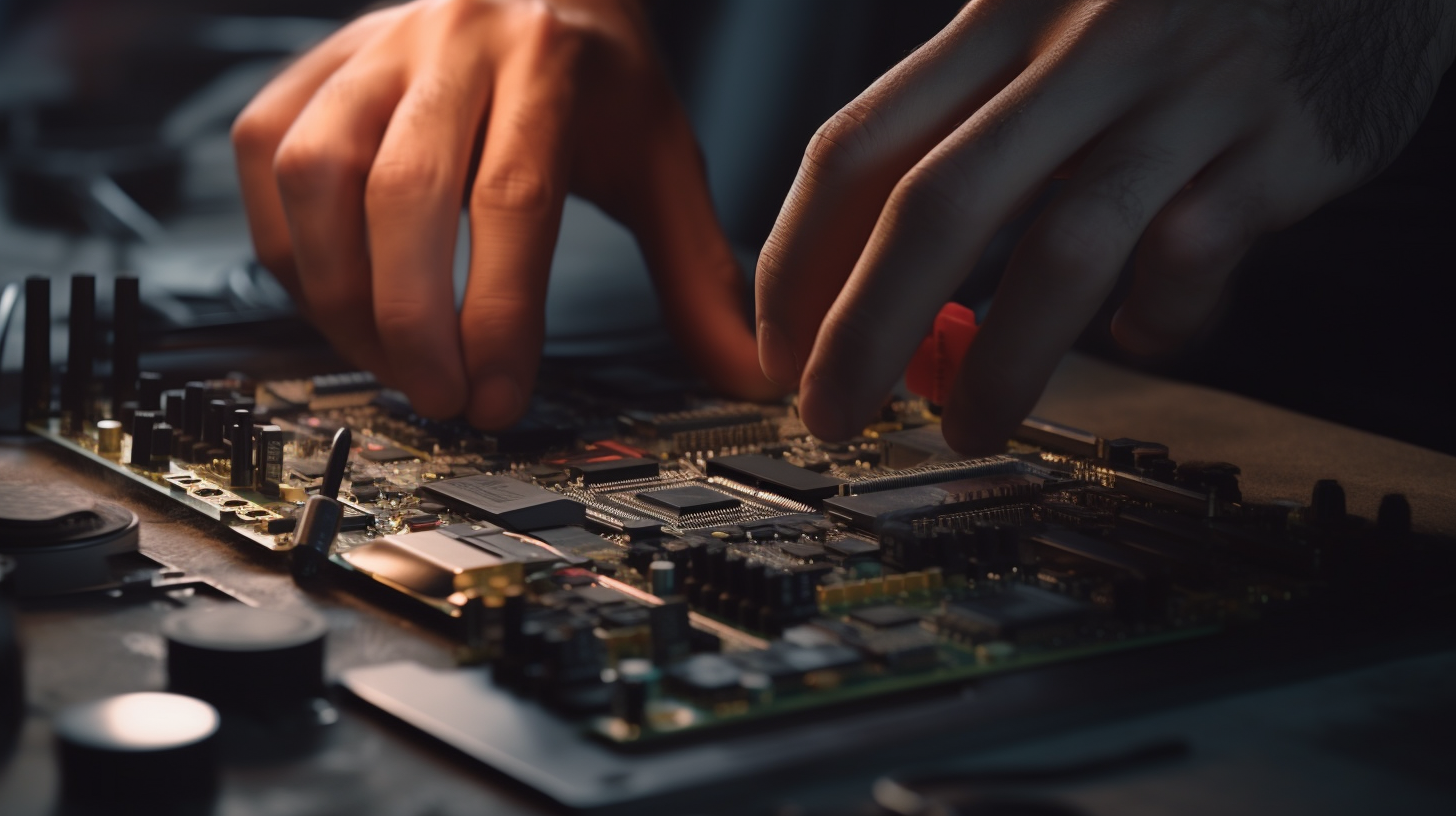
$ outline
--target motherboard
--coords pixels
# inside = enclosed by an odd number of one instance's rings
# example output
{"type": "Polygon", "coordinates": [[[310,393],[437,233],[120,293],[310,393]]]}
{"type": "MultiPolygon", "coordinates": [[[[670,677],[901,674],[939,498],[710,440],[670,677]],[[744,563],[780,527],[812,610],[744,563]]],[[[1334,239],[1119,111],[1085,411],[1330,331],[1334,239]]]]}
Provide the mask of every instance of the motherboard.
{"type": "MultiPolygon", "coordinates": [[[[44,333],[28,337],[25,394],[29,429],[216,521],[246,547],[259,547],[306,588],[354,593],[450,635],[459,668],[445,673],[410,664],[352,669],[341,680],[354,695],[571,804],[608,804],[717,773],[724,763],[689,762],[693,742],[911,699],[1002,675],[1245,631],[1334,610],[1393,608],[1423,595],[1449,597],[1452,540],[1413,531],[1411,505],[1398,493],[1383,498],[1375,521],[1349,515],[1339,483],[1318,481],[1307,502],[1246,502],[1234,463],[1179,461],[1166,445],[1129,437],[1109,438],[1029,417],[998,456],[965,460],[943,441],[935,398],[953,361],[922,358],[902,389],[855,438],[831,444],[810,435],[791,400],[771,405],[725,402],[671,366],[598,360],[548,361],[526,419],[501,433],[418,416],[405,398],[360,371],[281,381],[235,374],[171,384],[118,355],[115,394],[102,395],[90,376],[84,331],[72,320],[73,359],[53,411],[44,333]],[[641,751],[666,752],[672,776],[623,787],[641,751]],[[320,539],[308,510],[323,497],[339,509],[320,539]],[[580,788],[587,765],[603,769],[598,780],[580,788]]],[[[923,347],[937,353],[974,334],[972,319],[952,314],[923,347]]],[[[742,767],[773,760],[759,745],[735,762],[742,767]]],[[[43,317],[47,281],[30,293],[43,317]]],[[[136,296],[118,282],[119,309],[136,296]]]]}
{"type": "Polygon", "coordinates": [[[792,406],[731,403],[679,392],[666,409],[644,409],[566,393],[543,396],[525,424],[499,435],[423,419],[366,373],[290,381],[214,380],[162,393],[162,410],[130,417],[131,433],[89,426],[67,434],[57,418],[32,430],[105,463],[226,525],[234,534],[287,559],[301,506],[321,484],[332,436],[348,427],[353,439],[340,497],[346,512],[328,557],[334,581],[394,593],[424,618],[461,639],[461,662],[489,662],[497,682],[547,705],[597,739],[630,744],[1046,664],[1213,634],[1316,602],[1390,547],[1423,550],[1402,497],[1387,497],[1376,524],[1348,517],[1338,483],[1319,483],[1308,506],[1243,503],[1234,464],[1175,461],[1163,445],[1132,439],[1106,439],[1031,418],[1002,456],[963,461],[945,446],[932,405],[915,397],[889,401],[880,420],[846,443],[829,444],[810,437],[792,406]]]}

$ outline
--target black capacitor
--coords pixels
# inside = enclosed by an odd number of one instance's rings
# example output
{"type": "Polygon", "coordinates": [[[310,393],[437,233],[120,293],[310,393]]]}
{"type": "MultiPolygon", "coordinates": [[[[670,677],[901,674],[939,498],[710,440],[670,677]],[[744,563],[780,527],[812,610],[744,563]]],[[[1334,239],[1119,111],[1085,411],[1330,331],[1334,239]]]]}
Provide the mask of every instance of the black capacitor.
{"type": "Polygon", "coordinates": [[[191,462],[194,452],[196,444],[196,440],[192,437],[180,432],[174,427],[173,441],[172,446],[172,454],[174,458],[184,462],[191,462]]]}
{"type": "Polygon", "coordinates": [[[1316,525],[1329,525],[1341,523],[1346,519],[1346,496],[1343,488],[1338,481],[1330,479],[1316,481],[1309,509],[1309,521],[1316,525]]]}
{"type": "Polygon", "coordinates": [[[1412,508],[1407,498],[1403,494],[1393,493],[1382,497],[1377,513],[1377,528],[1382,535],[1391,539],[1403,538],[1409,535],[1412,529],[1412,508]]]}
{"type": "Polygon", "coordinates": [[[67,365],[62,384],[61,406],[63,422],[69,421],[71,430],[78,430],[89,418],[89,395],[95,352],[95,276],[87,274],[76,274],[71,277],[71,292],[67,365]]]}
{"type": "Polygon", "coordinates": [[[185,391],[178,389],[163,391],[161,405],[166,420],[176,431],[181,431],[184,425],[184,407],[185,391]]]}
{"type": "Polygon", "coordinates": [[[120,404],[117,408],[115,413],[115,417],[121,424],[124,429],[130,429],[132,425],[138,406],[136,400],[128,400],[120,404]]]}
{"type": "Polygon", "coordinates": [[[661,667],[688,658],[691,653],[692,632],[688,602],[680,597],[666,599],[663,604],[649,608],[649,627],[653,662],[661,667]]]}
{"type": "Polygon", "coordinates": [[[142,410],[161,410],[162,376],[157,372],[140,372],[137,378],[137,400],[142,410]]]}
{"type": "Polygon", "coordinates": [[[625,659],[618,665],[618,678],[613,692],[612,709],[614,715],[630,725],[641,726],[645,721],[652,668],[651,664],[640,659],[625,659]]]}
{"type": "Polygon", "coordinates": [[[323,617],[306,609],[272,610],[235,604],[179,610],[164,619],[161,630],[167,641],[168,690],[198,697],[225,711],[272,717],[305,710],[310,701],[325,694],[324,662],[327,624],[323,617]]]}
{"type": "Polygon", "coordinates": [[[185,384],[184,393],[183,421],[180,427],[183,434],[197,440],[202,440],[203,420],[207,404],[206,387],[205,383],[198,381],[192,381],[185,384]]]}
{"type": "Polygon", "coordinates": [[[140,308],[139,285],[137,277],[123,276],[114,280],[112,367],[113,376],[112,391],[113,405],[136,398],[137,382],[139,371],[140,308]]]}
{"type": "Polygon", "coordinates": [[[173,425],[163,421],[153,424],[151,435],[151,469],[165,472],[170,469],[170,454],[172,449],[173,433],[173,425]]]}
{"type": "Polygon", "coordinates": [[[239,407],[232,412],[233,423],[229,451],[231,466],[231,486],[240,487],[251,487],[253,483],[253,418],[251,410],[239,407]]]}
{"type": "Polygon", "coordinates": [[[201,438],[202,443],[211,448],[223,448],[227,428],[230,423],[229,413],[232,405],[226,400],[216,399],[209,401],[205,414],[201,438]]]}
{"type": "Polygon", "coordinates": [[[282,428],[276,425],[264,425],[255,429],[255,444],[257,463],[256,483],[259,490],[267,496],[279,496],[281,483],[283,479],[284,453],[284,438],[282,428]]]}
{"type": "Polygon", "coordinates": [[[767,598],[766,581],[766,563],[750,558],[744,566],[744,585],[738,596],[738,606],[736,610],[724,610],[729,614],[736,612],[736,619],[745,626],[757,626],[758,610],[767,598]]]}
{"type": "Polygon", "coordinates": [[[152,456],[153,428],[160,419],[160,412],[138,410],[134,412],[131,428],[131,450],[130,463],[134,466],[150,469],[152,465],[152,456]]]}
{"type": "Polygon", "coordinates": [[[22,391],[22,423],[39,422],[49,418],[51,405],[50,300],[50,280],[44,277],[33,276],[26,278],[26,301],[22,391]]]}
{"type": "Polygon", "coordinates": [[[70,706],[57,714],[52,722],[60,771],[62,805],[56,813],[210,813],[218,784],[219,749],[217,736],[220,720],[217,710],[202,700],[176,694],[137,692],[70,706]]]}

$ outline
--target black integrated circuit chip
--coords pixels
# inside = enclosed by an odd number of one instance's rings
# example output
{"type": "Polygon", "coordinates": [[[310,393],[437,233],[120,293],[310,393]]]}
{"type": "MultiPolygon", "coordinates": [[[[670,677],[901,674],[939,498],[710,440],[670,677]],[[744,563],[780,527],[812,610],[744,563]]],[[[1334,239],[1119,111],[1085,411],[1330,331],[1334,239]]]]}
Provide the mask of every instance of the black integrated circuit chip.
{"type": "Polygon", "coordinates": [[[726,476],[760,488],[771,490],[793,500],[811,504],[836,494],[844,480],[814,472],[782,460],[756,454],[745,454],[716,457],[707,463],[707,472],[711,475],[726,476]]]}
{"type": "Polygon", "coordinates": [[[881,605],[854,610],[850,614],[850,619],[877,629],[891,628],[918,623],[922,617],[920,613],[904,607],[893,605],[881,605]]]}
{"type": "Polygon", "coordinates": [[[720,510],[735,509],[742,505],[741,500],[712,489],[697,485],[685,486],[635,494],[637,498],[649,504],[669,511],[679,516],[720,510]]]}
{"type": "Polygon", "coordinates": [[[445,505],[455,511],[519,531],[584,524],[586,519],[586,505],[549,490],[505,476],[477,475],[429,483],[420,487],[419,494],[445,505]]]}
{"type": "Polygon", "coordinates": [[[570,466],[572,473],[581,477],[584,485],[593,485],[630,480],[654,478],[660,474],[660,463],[656,460],[641,458],[621,458],[606,461],[577,463],[570,466]]]}

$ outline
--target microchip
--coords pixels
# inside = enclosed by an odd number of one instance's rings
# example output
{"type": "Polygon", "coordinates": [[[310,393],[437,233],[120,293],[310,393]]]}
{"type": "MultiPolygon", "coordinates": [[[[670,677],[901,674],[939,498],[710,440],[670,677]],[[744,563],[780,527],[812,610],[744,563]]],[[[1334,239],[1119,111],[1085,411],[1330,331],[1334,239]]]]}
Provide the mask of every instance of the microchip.
{"type": "Polygon", "coordinates": [[[896,605],[880,605],[857,610],[850,613],[851,620],[879,629],[903,626],[920,622],[921,617],[920,613],[896,605]]]}
{"type": "Polygon", "coordinates": [[[584,524],[586,520],[586,506],[552,491],[505,476],[479,475],[434,482],[422,486],[417,493],[461,513],[478,517],[507,528],[521,531],[584,524]]]}
{"type": "Polygon", "coordinates": [[[745,454],[718,457],[707,462],[707,472],[711,475],[723,475],[763,489],[770,490],[796,501],[811,503],[834,495],[844,480],[815,473],[782,460],[755,454],[745,454]]]}
{"type": "Polygon", "coordinates": [[[858,557],[864,557],[876,554],[880,551],[879,545],[856,537],[847,537],[839,540],[825,542],[824,547],[828,552],[849,558],[858,557]]]}
{"type": "Polygon", "coordinates": [[[380,496],[381,491],[377,486],[365,485],[361,486],[356,483],[350,490],[359,502],[369,502],[376,501],[380,496]]]}
{"type": "Polygon", "coordinates": [[[360,457],[369,461],[387,463],[414,460],[418,456],[397,446],[393,446],[373,444],[366,444],[360,449],[360,457]]]}
{"type": "Polygon", "coordinates": [[[570,466],[571,471],[582,478],[584,485],[591,485],[657,477],[660,473],[660,463],[655,460],[640,458],[620,458],[615,460],[576,463],[570,466]]]}
{"type": "Polygon", "coordinates": [[[1070,630],[1071,626],[1095,611],[1088,603],[1026,585],[1014,585],[997,594],[947,604],[944,611],[936,618],[936,626],[943,634],[958,635],[976,642],[991,640],[1036,640],[1070,630]]]}
{"type": "Polygon", "coordinates": [[[327,467],[326,462],[320,461],[301,461],[293,463],[290,467],[290,471],[302,480],[307,481],[322,477],[326,471],[327,467]]]}
{"type": "Polygon", "coordinates": [[[738,508],[742,504],[740,500],[708,488],[695,485],[635,494],[638,499],[670,511],[679,516],[721,510],[738,508]]]}

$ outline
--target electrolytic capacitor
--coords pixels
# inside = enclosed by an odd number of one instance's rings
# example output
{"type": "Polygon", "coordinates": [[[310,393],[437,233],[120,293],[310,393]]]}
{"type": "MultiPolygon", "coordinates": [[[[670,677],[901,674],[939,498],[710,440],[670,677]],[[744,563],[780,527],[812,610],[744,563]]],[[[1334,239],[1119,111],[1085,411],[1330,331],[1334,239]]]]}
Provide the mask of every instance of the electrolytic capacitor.
{"type": "Polygon", "coordinates": [[[676,594],[676,572],[675,565],[670,561],[652,561],[649,570],[651,578],[651,590],[654,595],[664,598],[676,594]]]}
{"type": "Polygon", "coordinates": [[[139,410],[134,412],[131,433],[131,450],[130,463],[134,466],[146,469],[152,468],[152,443],[153,439],[152,430],[154,426],[160,419],[160,412],[139,410]]]}
{"type": "Polygon", "coordinates": [[[103,456],[114,457],[120,454],[122,435],[122,423],[116,420],[102,420],[97,422],[97,453],[103,456]]]}
{"type": "Polygon", "coordinates": [[[142,410],[161,410],[162,376],[157,372],[141,372],[137,379],[137,399],[139,406],[142,410]]]}
{"type": "Polygon", "coordinates": [[[50,279],[33,275],[26,280],[26,300],[22,390],[22,423],[43,422],[49,418],[51,405],[50,279]]]}
{"type": "Polygon", "coordinates": [[[151,451],[150,466],[152,470],[166,472],[170,470],[170,457],[172,446],[173,426],[166,422],[158,422],[152,425],[151,440],[151,451]]]}
{"type": "Polygon", "coordinates": [[[229,424],[230,403],[226,400],[216,399],[208,402],[201,437],[202,442],[210,447],[221,448],[224,443],[226,430],[229,424]]]}
{"type": "Polygon", "coordinates": [[[115,279],[113,292],[112,397],[113,406],[136,398],[137,380],[139,372],[140,313],[139,282],[136,277],[121,276],[115,279]]]}
{"type": "Polygon", "coordinates": [[[252,456],[253,438],[253,418],[251,410],[244,408],[234,409],[232,416],[233,422],[229,449],[231,464],[231,486],[251,487],[253,483],[253,460],[252,456]]]}
{"type": "Polygon", "coordinates": [[[90,388],[93,372],[95,345],[95,276],[87,274],[72,275],[67,366],[62,383],[61,410],[65,430],[77,433],[89,419],[90,388]]]}

